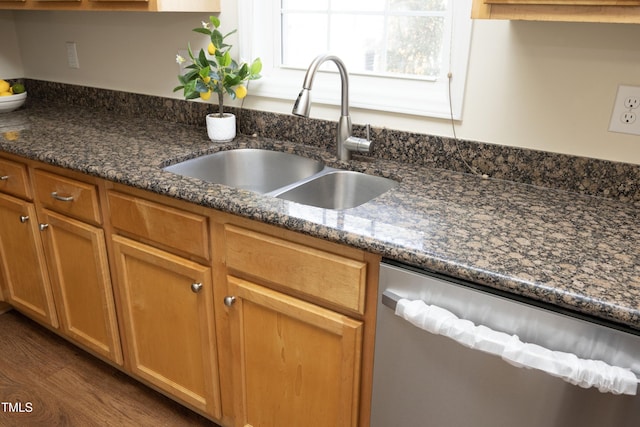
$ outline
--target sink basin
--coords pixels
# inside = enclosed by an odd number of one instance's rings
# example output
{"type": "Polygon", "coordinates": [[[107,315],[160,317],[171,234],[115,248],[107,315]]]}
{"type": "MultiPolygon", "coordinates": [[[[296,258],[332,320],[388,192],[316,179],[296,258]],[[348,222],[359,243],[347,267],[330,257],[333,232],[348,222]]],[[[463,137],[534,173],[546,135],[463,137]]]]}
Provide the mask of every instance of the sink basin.
{"type": "Polygon", "coordinates": [[[399,183],[389,179],[351,171],[334,171],[319,176],[276,196],[283,199],[299,203],[328,209],[341,210],[355,207],[365,203],[395,187],[399,183]]]}
{"type": "Polygon", "coordinates": [[[307,178],[321,171],[324,166],[322,162],[297,155],[281,152],[258,149],[234,149],[236,150],[223,151],[189,160],[164,168],[164,170],[181,175],[197,178],[206,181],[244,189],[264,194],[292,184],[307,178]]]}

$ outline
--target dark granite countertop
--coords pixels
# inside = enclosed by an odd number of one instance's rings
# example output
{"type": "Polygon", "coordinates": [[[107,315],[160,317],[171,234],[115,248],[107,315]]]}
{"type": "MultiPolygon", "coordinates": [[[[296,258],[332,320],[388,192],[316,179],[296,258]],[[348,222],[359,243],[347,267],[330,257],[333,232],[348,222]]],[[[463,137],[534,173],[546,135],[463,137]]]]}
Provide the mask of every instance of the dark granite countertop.
{"type": "Polygon", "coordinates": [[[373,252],[388,258],[624,325],[640,331],[640,209],[632,204],[461,173],[367,158],[360,158],[348,164],[336,161],[333,155],[317,147],[297,145],[265,138],[240,136],[233,143],[220,145],[209,142],[204,128],[103,112],[92,113],[86,109],[33,107],[0,115],[0,150],[243,216],[373,252]],[[342,212],[311,207],[176,175],[161,170],[162,166],[210,152],[234,147],[259,147],[321,158],[329,165],[392,177],[401,181],[399,186],[366,204],[342,212]]]}

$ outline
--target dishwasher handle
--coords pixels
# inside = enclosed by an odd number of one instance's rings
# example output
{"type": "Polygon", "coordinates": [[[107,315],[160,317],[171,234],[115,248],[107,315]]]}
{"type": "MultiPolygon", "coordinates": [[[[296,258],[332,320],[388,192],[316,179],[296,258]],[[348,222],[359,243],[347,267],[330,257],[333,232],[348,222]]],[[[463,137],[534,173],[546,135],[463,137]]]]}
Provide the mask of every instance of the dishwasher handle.
{"type": "Polygon", "coordinates": [[[523,343],[517,336],[497,331],[482,325],[476,326],[473,322],[459,318],[448,310],[434,305],[429,305],[421,300],[409,300],[387,290],[382,293],[382,303],[394,310],[395,314],[417,327],[433,334],[446,336],[467,347],[498,356],[514,366],[540,370],[570,383],[584,388],[595,387],[602,392],[610,392],[616,394],[636,395],[639,380],[630,369],[609,365],[605,361],[582,359],[571,353],[554,351],[535,344],[523,343]]]}

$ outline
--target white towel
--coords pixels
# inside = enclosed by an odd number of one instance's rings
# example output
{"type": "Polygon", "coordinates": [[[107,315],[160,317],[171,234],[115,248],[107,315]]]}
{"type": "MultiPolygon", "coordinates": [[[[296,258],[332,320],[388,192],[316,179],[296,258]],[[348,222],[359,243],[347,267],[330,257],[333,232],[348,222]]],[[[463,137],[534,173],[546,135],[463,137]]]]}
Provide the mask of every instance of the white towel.
{"type": "Polygon", "coordinates": [[[517,336],[496,331],[484,326],[475,326],[471,321],[460,319],[448,310],[432,305],[428,305],[420,300],[413,301],[402,299],[397,303],[395,314],[403,318],[414,325],[431,333],[446,336],[467,347],[499,356],[514,366],[541,370],[553,376],[558,377],[570,383],[584,388],[597,387],[599,391],[620,394],[637,395],[638,379],[631,370],[610,365],[602,361],[580,359],[574,354],[550,350],[535,344],[523,343],[517,336]]]}

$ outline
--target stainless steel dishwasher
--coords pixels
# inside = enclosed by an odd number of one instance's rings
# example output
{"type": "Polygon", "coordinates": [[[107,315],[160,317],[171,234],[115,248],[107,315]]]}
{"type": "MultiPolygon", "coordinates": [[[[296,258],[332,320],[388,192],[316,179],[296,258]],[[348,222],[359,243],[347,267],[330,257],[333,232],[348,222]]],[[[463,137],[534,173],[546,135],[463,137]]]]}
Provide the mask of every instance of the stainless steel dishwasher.
{"type": "Polygon", "coordinates": [[[640,425],[640,397],[632,394],[617,394],[599,391],[597,387],[578,386],[538,369],[518,367],[499,356],[472,348],[475,344],[463,345],[448,336],[425,331],[395,314],[395,306],[402,300],[444,309],[460,319],[468,319],[467,328],[498,331],[524,343],[534,343],[541,348],[552,350],[551,355],[571,355],[570,361],[598,360],[601,365],[613,366],[631,376],[636,386],[640,372],[640,335],[601,324],[484,290],[477,286],[383,261],[380,274],[380,289],[375,352],[371,427],[413,426],[458,427],[636,427],[640,425]]]}

